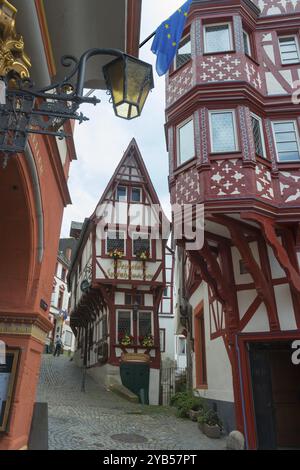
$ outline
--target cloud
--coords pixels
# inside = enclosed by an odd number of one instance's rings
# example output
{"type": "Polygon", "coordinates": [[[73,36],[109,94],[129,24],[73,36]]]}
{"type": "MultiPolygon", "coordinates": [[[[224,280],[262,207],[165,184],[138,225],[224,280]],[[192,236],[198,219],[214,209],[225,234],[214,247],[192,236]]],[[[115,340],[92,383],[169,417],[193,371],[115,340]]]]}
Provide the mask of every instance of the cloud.
{"type": "MultiPolygon", "coordinates": [[[[70,225],[72,220],[81,221],[86,217],[90,216],[94,209],[123,154],[132,138],[135,137],[155,188],[165,211],[169,217],[168,166],[168,155],[166,151],[166,146],[164,129],[165,117],[165,78],[156,76],[155,67],[155,56],[150,52],[152,39],[141,50],[140,58],[152,64],[154,68],[155,86],[146,103],[141,117],[132,121],[127,121],[115,117],[112,106],[109,102],[108,97],[104,91],[99,91],[95,94],[101,99],[101,103],[94,107],[90,105],[83,105],[80,110],[90,118],[89,122],[76,126],[74,136],[78,160],[72,163],[69,180],[69,187],[73,205],[65,209],[61,236],[66,237],[69,233],[70,225]]],[[[183,2],[183,0],[169,0],[165,3],[160,0],[143,0],[141,36],[141,41],[152,33],[162,21],[172,14],[183,2]]]]}

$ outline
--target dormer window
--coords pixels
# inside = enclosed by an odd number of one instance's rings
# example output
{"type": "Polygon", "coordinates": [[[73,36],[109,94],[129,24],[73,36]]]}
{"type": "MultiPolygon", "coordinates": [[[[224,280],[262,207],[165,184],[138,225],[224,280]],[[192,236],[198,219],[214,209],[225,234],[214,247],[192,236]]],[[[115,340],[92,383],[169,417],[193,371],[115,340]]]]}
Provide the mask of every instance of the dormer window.
{"type": "Polygon", "coordinates": [[[291,35],[293,36],[283,36],[279,37],[279,44],[282,64],[292,64],[299,63],[300,61],[299,45],[298,42],[296,35],[291,35]]]}
{"type": "Polygon", "coordinates": [[[182,66],[186,63],[191,59],[191,40],[189,35],[187,36],[181,40],[175,59],[174,68],[175,70],[182,66]]]}
{"type": "Polygon", "coordinates": [[[127,200],[127,188],[124,186],[119,186],[117,187],[116,200],[119,202],[126,202],[127,200]]]}
{"type": "Polygon", "coordinates": [[[204,49],[205,53],[209,53],[226,52],[233,50],[233,45],[232,28],[231,23],[219,23],[221,24],[204,25],[204,49]]]}

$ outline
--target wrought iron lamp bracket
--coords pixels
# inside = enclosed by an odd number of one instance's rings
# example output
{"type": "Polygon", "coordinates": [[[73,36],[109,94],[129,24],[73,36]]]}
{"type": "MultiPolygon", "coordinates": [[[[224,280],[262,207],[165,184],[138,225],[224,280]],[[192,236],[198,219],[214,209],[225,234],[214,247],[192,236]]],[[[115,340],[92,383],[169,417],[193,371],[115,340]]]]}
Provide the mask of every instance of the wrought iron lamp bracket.
{"type": "Polygon", "coordinates": [[[5,77],[0,77],[2,84],[2,96],[0,96],[0,152],[3,152],[6,165],[9,155],[25,151],[29,133],[51,135],[62,139],[68,136],[63,129],[63,125],[66,120],[77,120],[80,124],[89,119],[81,113],[77,112],[80,105],[84,103],[96,105],[101,101],[95,96],[84,96],[84,87],[87,63],[91,57],[102,55],[117,57],[123,57],[124,53],[115,49],[95,49],[87,51],[78,59],[73,56],[64,56],[61,60],[62,65],[67,68],[72,67],[70,73],[61,80],[41,89],[37,89],[30,78],[21,78],[16,72],[12,71],[5,77]]]}

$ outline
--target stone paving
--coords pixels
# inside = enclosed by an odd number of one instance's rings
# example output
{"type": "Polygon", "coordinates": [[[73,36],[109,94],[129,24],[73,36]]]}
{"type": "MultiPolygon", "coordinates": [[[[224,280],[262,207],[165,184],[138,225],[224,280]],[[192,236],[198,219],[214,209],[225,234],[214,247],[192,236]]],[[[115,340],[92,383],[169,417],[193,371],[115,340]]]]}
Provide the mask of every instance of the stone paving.
{"type": "Polygon", "coordinates": [[[97,384],[87,375],[86,380],[86,392],[81,392],[82,380],[82,370],[65,356],[55,358],[50,355],[44,355],[41,370],[37,401],[48,403],[49,411],[49,450],[136,450],[140,449],[151,450],[212,450],[225,449],[225,439],[213,440],[208,438],[200,432],[196,423],[175,417],[172,409],[164,407],[148,407],[130,403],[97,384]]]}

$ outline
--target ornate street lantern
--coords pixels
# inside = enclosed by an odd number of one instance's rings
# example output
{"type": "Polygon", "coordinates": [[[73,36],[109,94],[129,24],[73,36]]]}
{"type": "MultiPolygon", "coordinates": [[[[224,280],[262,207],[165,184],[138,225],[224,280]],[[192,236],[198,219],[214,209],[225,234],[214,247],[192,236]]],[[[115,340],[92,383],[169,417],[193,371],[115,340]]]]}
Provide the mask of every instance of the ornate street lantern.
{"type": "Polygon", "coordinates": [[[66,56],[61,59],[62,65],[72,69],[64,79],[41,89],[36,89],[29,75],[30,60],[24,51],[24,40],[16,34],[15,25],[16,9],[6,0],[0,0],[0,150],[4,155],[4,166],[10,154],[25,151],[29,133],[52,135],[61,138],[67,137],[63,129],[63,125],[66,120],[77,120],[81,122],[88,120],[83,114],[76,112],[82,103],[98,104],[101,100],[84,94],[85,73],[88,60],[92,57],[104,55],[117,58],[103,67],[103,71],[116,115],[121,118],[132,119],[140,116],[150,90],[154,87],[152,69],[150,65],[115,49],[90,49],[83,53],[79,60],[72,56],[66,56]]]}
{"type": "Polygon", "coordinates": [[[119,117],[130,120],[140,116],[149,93],[154,86],[152,68],[152,66],[133,57],[124,54],[122,57],[120,57],[103,67],[107,88],[111,95],[115,114],[119,117]]]}

